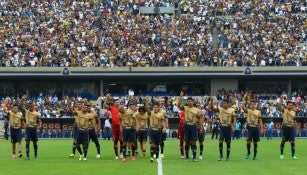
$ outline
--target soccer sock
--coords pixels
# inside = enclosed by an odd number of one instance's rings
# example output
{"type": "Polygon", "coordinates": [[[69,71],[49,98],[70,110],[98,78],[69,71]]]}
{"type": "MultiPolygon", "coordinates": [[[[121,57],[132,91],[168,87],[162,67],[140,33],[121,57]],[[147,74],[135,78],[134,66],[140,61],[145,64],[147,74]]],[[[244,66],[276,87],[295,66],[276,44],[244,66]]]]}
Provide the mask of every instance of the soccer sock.
{"type": "Polygon", "coordinates": [[[72,149],[72,152],[75,156],[76,148],[76,143],[74,141],[72,149]]]}
{"type": "Polygon", "coordinates": [[[293,142],[291,142],[291,149],[292,157],[295,156],[295,143],[293,142]]]}
{"type": "Polygon", "coordinates": [[[154,147],[152,145],[150,148],[150,154],[152,158],[154,154],[154,147]]]}
{"type": "Polygon", "coordinates": [[[193,155],[193,159],[196,159],[197,146],[195,145],[191,145],[193,155]]]}
{"type": "Polygon", "coordinates": [[[134,142],[134,149],[136,153],[138,149],[138,143],[136,142],[134,142]]]}
{"type": "Polygon", "coordinates": [[[29,143],[26,143],[26,154],[28,158],[29,156],[29,143]]]}
{"type": "Polygon", "coordinates": [[[131,155],[131,150],[128,149],[127,153],[128,151],[128,154],[125,154],[129,156],[131,155]]]}
{"type": "Polygon", "coordinates": [[[81,149],[80,145],[77,145],[76,148],[80,155],[82,155],[83,154],[81,149]]]}
{"type": "Polygon", "coordinates": [[[160,143],[161,153],[162,155],[164,151],[164,141],[160,143]]]}
{"type": "Polygon", "coordinates": [[[122,150],[124,145],[123,146],[123,142],[120,142],[120,152],[122,150]]]}
{"type": "Polygon", "coordinates": [[[132,156],[136,155],[135,154],[135,146],[131,146],[132,150],[132,156]]]}
{"type": "Polygon", "coordinates": [[[126,158],[126,146],[122,146],[122,149],[123,157],[126,158]]]}
{"type": "Polygon", "coordinates": [[[38,146],[36,142],[34,144],[33,142],[34,150],[34,156],[37,157],[37,154],[38,146]]]}
{"type": "Polygon", "coordinates": [[[247,145],[247,154],[250,154],[250,150],[251,144],[249,143],[247,143],[246,147],[247,145]]]}
{"type": "Polygon", "coordinates": [[[183,140],[180,140],[180,150],[182,157],[184,154],[184,145],[182,144],[184,144],[183,140]]]}
{"type": "Polygon", "coordinates": [[[254,143],[254,157],[256,157],[257,153],[257,147],[258,147],[257,143],[254,143]]]}
{"type": "Polygon", "coordinates": [[[230,143],[231,142],[228,142],[226,143],[227,147],[227,158],[229,158],[230,154],[230,148],[231,150],[230,143]]]}
{"type": "Polygon", "coordinates": [[[114,141],[114,146],[113,144],[114,151],[116,156],[118,156],[118,145],[117,147],[118,141],[114,141]]]}
{"type": "Polygon", "coordinates": [[[97,151],[97,154],[100,154],[100,145],[98,140],[97,140],[93,143],[95,143],[97,151]]]}
{"type": "Polygon", "coordinates": [[[88,157],[87,156],[88,149],[88,145],[86,144],[87,145],[83,145],[84,158],[88,157]]]}
{"type": "Polygon", "coordinates": [[[280,147],[280,151],[282,155],[284,152],[284,146],[285,142],[281,142],[280,147]]]}
{"type": "Polygon", "coordinates": [[[185,150],[186,158],[189,158],[189,149],[190,145],[188,144],[185,145],[185,150]]]}
{"type": "Polygon", "coordinates": [[[156,156],[157,159],[159,156],[159,147],[154,147],[156,156]]]}
{"type": "Polygon", "coordinates": [[[220,156],[223,157],[223,143],[221,141],[219,144],[219,148],[220,156]]]}
{"type": "Polygon", "coordinates": [[[199,145],[200,149],[200,155],[202,155],[203,154],[204,146],[205,145],[201,144],[199,145]]]}

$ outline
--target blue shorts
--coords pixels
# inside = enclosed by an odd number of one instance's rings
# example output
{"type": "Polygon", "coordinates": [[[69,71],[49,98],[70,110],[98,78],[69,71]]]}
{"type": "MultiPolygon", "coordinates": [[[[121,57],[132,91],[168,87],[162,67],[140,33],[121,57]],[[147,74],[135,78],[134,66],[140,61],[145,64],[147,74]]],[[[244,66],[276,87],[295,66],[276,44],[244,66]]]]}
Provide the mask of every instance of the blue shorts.
{"type": "Polygon", "coordinates": [[[166,133],[162,133],[161,137],[161,141],[165,141],[167,137],[167,133],[165,132],[166,133]]]}
{"type": "Polygon", "coordinates": [[[135,142],[136,140],[136,136],[135,129],[133,128],[129,128],[131,129],[123,129],[123,142],[135,142]]]}
{"type": "Polygon", "coordinates": [[[219,132],[219,141],[231,142],[231,127],[229,126],[221,126],[219,132]]]}
{"type": "Polygon", "coordinates": [[[148,130],[147,129],[145,130],[139,130],[138,134],[138,138],[139,142],[144,142],[145,141],[146,143],[148,136],[148,130]]]}
{"type": "Polygon", "coordinates": [[[26,127],[26,135],[25,137],[27,142],[34,141],[32,142],[36,142],[38,141],[37,136],[37,132],[36,128],[32,127],[26,127]]]}
{"type": "Polygon", "coordinates": [[[19,129],[11,128],[10,129],[11,139],[11,143],[14,143],[21,142],[22,138],[22,132],[20,128],[19,129]]]}
{"type": "Polygon", "coordinates": [[[149,132],[150,136],[150,143],[153,144],[159,145],[159,144],[161,141],[161,134],[162,134],[160,130],[150,130],[150,134],[149,132]]]}
{"type": "Polygon", "coordinates": [[[88,144],[89,140],[89,131],[87,130],[78,130],[77,135],[77,144],[88,144]]]}
{"type": "Polygon", "coordinates": [[[95,131],[94,129],[89,129],[89,140],[92,140],[93,142],[98,141],[98,136],[95,131]]]}
{"type": "Polygon", "coordinates": [[[185,124],[184,127],[184,137],[185,141],[197,141],[198,139],[198,129],[196,125],[189,125],[185,124]]]}
{"type": "Polygon", "coordinates": [[[77,139],[78,131],[78,126],[76,125],[74,125],[73,136],[74,139],[77,139]]]}
{"type": "Polygon", "coordinates": [[[283,126],[282,130],[283,132],[282,140],[287,141],[295,141],[295,136],[296,134],[295,127],[283,126]]]}
{"type": "Polygon", "coordinates": [[[260,140],[260,135],[259,128],[257,127],[253,127],[247,126],[247,131],[246,140],[248,141],[259,142],[260,140]]]}

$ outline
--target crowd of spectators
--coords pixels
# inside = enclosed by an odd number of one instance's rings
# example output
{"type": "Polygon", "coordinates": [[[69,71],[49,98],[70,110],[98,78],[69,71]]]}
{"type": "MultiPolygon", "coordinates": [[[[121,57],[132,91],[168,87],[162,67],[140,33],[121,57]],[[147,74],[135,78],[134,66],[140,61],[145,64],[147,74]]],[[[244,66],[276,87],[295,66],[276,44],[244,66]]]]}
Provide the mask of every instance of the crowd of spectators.
{"type": "MultiPolygon", "coordinates": [[[[281,113],[279,110],[280,98],[284,98],[284,102],[290,100],[294,102],[297,109],[297,117],[307,117],[307,98],[305,93],[301,91],[294,91],[288,96],[282,92],[275,97],[268,100],[259,98],[261,96],[250,90],[241,90],[227,91],[221,88],[214,96],[214,105],[218,107],[219,103],[224,99],[228,99],[232,105],[235,105],[238,110],[237,115],[239,117],[243,117],[242,104],[242,99],[245,93],[247,93],[248,99],[253,99],[258,101],[258,107],[262,112],[262,117],[281,117],[281,113]]],[[[78,101],[85,101],[88,99],[80,96],[72,97],[64,96],[60,99],[55,95],[41,93],[37,96],[29,96],[28,101],[34,102],[36,110],[40,112],[43,118],[68,118],[73,117],[67,110],[68,101],[73,101],[73,105],[78,101]]],[[[178,96],[131,96],[127,95],[125,96],[113,96],[120,100],[121,105],[128,106],[132,103],[138,106],[144,105],[147,98],[150,99],[150,103],[158,102],[162,104],[161,107],[165,109],[170,117],[179,117],[178,96]]],[[[208,104],[209,95],[205,95],[203,96],[192,96],[195,100],[195,105],[202,109],[207,118],[210,119],[216,117],[211,113],[209,112],[210,108],[208,104]]],[[[93,110],[97,110],[101,118],[109,117],[109,113],[101,108],[104,101],[104,97],[100,97],[95,101],[93,101],[93,110]]],[[[0,111],[1,111],[4,103],[9,110],[13,104],[18,104],[20,100],[19,97],[8,97],[2,99],[0,111]]],[[[4,114],[0,112],[2,116],[4,114]]]]}
{"type": "Polygon", "coordinates": [[[0,66],[7,67],[109,67],[136,66],[152,66],[156,67],[169,66],[307,66],[307,60],[306,46],[299,43],[307,43],[306,28],[306,1],[298,1],[274,0],[217,0],[213,1],[205,0],[112,0],[81,0],[77,1],[63,0],[34,0],[30,1],[16,0],[0,0],[0,66]],[[139,14],[139,7],[154,6],[175,7],[175,14],[155,14],[151,15],[139,14]]]}
{"type": "MultiPolygon", "coordinates": [[[[242,108],[242,98],[247,92],[247,99],[254,99],[258,101],[258,106],[263,118],[270,119],[282,118],[281,113],[279,110],[279,106],[282,97],[285,103],[287,99],[295,102],[295,106],[297,110],[297,117],[307,117],[307,98],[303,91],[294,91],[288,96],[282,92],[275,98],[268,100],[262,100],[259,95],[249,90],[246,91],[242,90],[227,91],[221,88],[214,96],[214,106],[218,106],[222,100],[229,99],[230,103],[237,109],[237,118],[243,118],[244,116],[242,108]]],[[[73,118],[72,114],[67,111],[67,105],[69,100],[72,100],[74,105],[78,101],[88,100],[80,96],[72,97],[65,96],[61,99],[54,95],[41,93],[37,96],[29,97],[28,101],[33,101],[35,105],[35,109],[40,112],[42,118],[73,118]]],[[[112,97],[115,99],[119,98],[121,105],[129,106],[130,102],[138,106],[143,105],[148,97],[151,103],[160,102],[170,118],[178,118],[180,110],[178,106],[178,96],[130,96],[116,96],[112,97]]],[[[195,100],[195,105],[200,108],[204,112],[206,119],[207,132],[211,132],[212,123],[217,119],[217,115],[212,112],[208,104],[208,100],[210,96],[207,95],[203,96],[192,96],[195,100]]],[[[61,138],[65,137],[69,138],[72,137],[72,133],[70,129],[66,128],[60,129],[44,129],[39,131],[39,137],[50,138],[61,138]]],[[[101,119],[105,120],[111,117],[109,112],[101,108],[104,101],[104,97],[99,97],[92,107],[92,110],[97,110],[101,119]]],[[[7,96],[6,98],[2,99],[0,110],[0,119],[5,117],[3,111],[3,107],[11,108],[13,104],[18,104],[20,100],[17,96],[16,98],[7,96]]],[[[100,133],[100,137],[105,137],[105,130],[103,129],[100,133]]],[[[177,126],[174,125],[170,127],[173,131],[177,126]]],[[[242,134],[245,128],[242,127],[242,134]]],[[[241,126],[245,126],[243,122],[241,126]]],[[[279,130],[276,127],[276,132],[279,130]]]]}

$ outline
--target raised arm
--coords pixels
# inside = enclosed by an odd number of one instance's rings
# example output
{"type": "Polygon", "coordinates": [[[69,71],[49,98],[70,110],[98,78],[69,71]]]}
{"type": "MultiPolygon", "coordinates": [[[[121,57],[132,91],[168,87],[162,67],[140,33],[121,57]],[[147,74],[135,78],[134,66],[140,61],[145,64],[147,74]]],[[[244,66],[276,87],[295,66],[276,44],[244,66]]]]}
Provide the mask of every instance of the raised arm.
{"type": "Polygon", "coordinates": [[[111,94],[108,93],[105,98],[104,100],[103,107],[105,109],[109,109],[108,100],[109,102],[111,94]]]}
{"type": "Polygon", "coordinates": [[[199,118],[198,123],[199,121],[199,126],[202,126],[200,128],[200,132],[203,132],[203,128],[204,130],[203,126],[205,118],[205,116],[203,112],[201,110],[198,115],[199,118]]]}
{"type": "Polygon", "coordinates": [[[39,125],[38,124],[38,129],[42,128],[42,122],[40,116],[39,116],[37,120],[37,122],[39,125]]]}
{"type": "Polygon", "coordinates": [[[2,105],[3,111],[6,115],[7,113],[8,115],[9,111],[7,108],[7,101],[5,99],[2,105]]]}
{"type": "Polygon", "coordinates": [[[25,103],[24,105],[26,98],[27,100],[27,95],[23,95],[21,101],[20,102],[20,106],[19,106],[21,110],[21,111],[25,111],[26,110],[25,105],[25,103]]]}
{"type": "Polygon", "coordinates": [[[179,100],[178,104],[179,102],[178,107],[182,110],[184,110],[184,108],[185,107],[181,106],[183,100],[184,94],[183,90],[182,92],[181,90],[179,98],[179,100]]]}
{"type": "Polygon", "coordinates": [[[97,129],[100,130],[101,130],[101,120],[98,115],[96,111],[95,113],[95,117],[97,120],[97,129]]]}
{"type": "Polygon", "coordinates": [[[74,115],[77,115],[77,113],[72,106],[72,101],[70,100],[68,100],[67,105],[68,112],[70,112],[74,115]]]}
{"type": "Polygon", "coordinates": [[[280,101],[278,105],[278,110],[282,112],[284,112],[284,108],[285,110],[283,103],[284,105],[284,97],[280,97],[280,101]]]}

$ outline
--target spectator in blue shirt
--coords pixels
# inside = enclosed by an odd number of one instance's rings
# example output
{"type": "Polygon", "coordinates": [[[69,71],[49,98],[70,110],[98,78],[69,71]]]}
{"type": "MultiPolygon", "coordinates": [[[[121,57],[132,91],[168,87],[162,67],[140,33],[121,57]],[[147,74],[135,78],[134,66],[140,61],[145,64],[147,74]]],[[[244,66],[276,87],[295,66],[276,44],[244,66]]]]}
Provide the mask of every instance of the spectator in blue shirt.
{"type": "Polygon", "coordinates": [[[272,138],[274,126],[274,122],[271,120],[270,120],[267,125],[267,140],[271,140],[272,138]]]}
{"type": "Polygon", "coordinates": [[[241,124],[240,121],[237,121],[235,125],[235,132],[232,139],[236,138],[237,140],[240,139],[241,124]]]}

